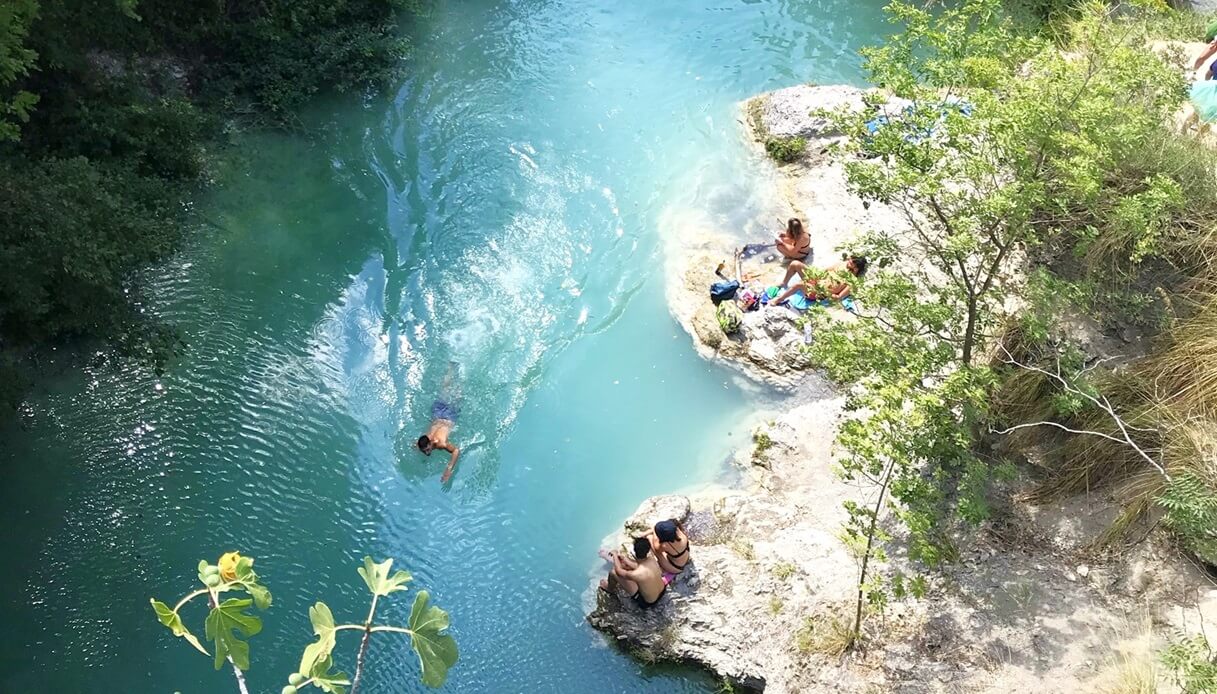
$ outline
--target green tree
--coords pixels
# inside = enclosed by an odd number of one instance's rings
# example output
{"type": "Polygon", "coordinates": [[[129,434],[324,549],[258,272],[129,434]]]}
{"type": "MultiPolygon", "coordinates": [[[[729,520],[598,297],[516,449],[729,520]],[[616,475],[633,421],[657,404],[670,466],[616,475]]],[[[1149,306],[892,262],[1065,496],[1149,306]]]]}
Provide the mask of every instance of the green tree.
{"type": "Polygon", "coordinates": [[[888,595],[923,591],[925,582],[897,571],[886,577],[873,572],[872,560],[885,560],[883,512],[898,526],[912,566],[932,567],[955,556],[948,531],[959,521],[975,523],[987,516],[986,489],[991,478],[1011,471],[978,453],[989,417],[995,373],[980,357],[990,353],[999,321],[1009,315],[1012,296],[1025,296],[1022,279],[1029,256],[1050,243],[1076,247],[1096,228],[1128,227],[1130,256],[1139,244],[1152,253],[1156,220],[1172,215],[1179,201],[1178,182],[1167,176],[1150,177],[1115,191],[1109,178],[1149,135],[1157,133],[1183,93],[1180,75],[1147,50],[1139,23],[1116,21],[1102,3],[1086,4],[1071,29],[1067,51],[1021,31],[997,0],[968,0],[934,13],[907,2],[893,2],[887,10],[901,31],[881,45],[863,50],[871,81],[884,90],[869,96],[870,109],[839,112],[834,118],[849,138],[840,150],[850,188],[865,201],[887,204],[902,213],[909,231],[871,230],[851,248],[881,267],[900,260],[899,268],[877,271],[858,290],[865,307],[861,321],[840,322],[821,315],[812,357],[840,380],[861,382],[846,401],[849,412],[838,439],[845,478],[870,480],[876,491],[870,505],[848,504],[847,539],[859,549],[861,568],[853,633],[860,632],[864,602],[881,607],[888,595]],[[888,109],[883,125],[871,132],[879,108],[888,109]]]}
{"type": "MultiPolygon", "coordinates": [[[[456,641],[446,633],[450,623],[447,612],[431,604],[428,591],[417,592],[406,627],[374,624],[379,599],[405,590],[412,577],[407,571],[392,571],[392,558],[376,564],[367,556],[357,571],[372,595],[371,605],[366,620],[357,624],[337,624],[329,607],[321,601],[309,608],[309,617],[317,640],[304,649],[298,670],[289,675],[282,694],[292,694],[310,685],[330,694],[356,693],[365,664],[365,655],[371,636],[376,633],[406,635],[419,661],[423,684],[439,688],[446,680],[448,671],[458,660],[456,641]],[[353,677],[334,670],[332,652],[341,631],[354,631],[362,634],[353,677]]],[[[198,577],[203,587],[184,596],[172,607],[152,598],[151,604],[159,622],[204,655],[211,655],[183,621],[179,612],[193,599],[206,595],[209,605],[204,634],[214,650],[214,661],[217,671],[227,662],[232,668],[240,693],[249,694],[244,672],[251,668],[249,638],[261,632],[262,622],[249,609],[267,610],[272,604],[272,596],[253,569],[254,559],[231,552],[223,554],[216,564],[199,561],[198,577]],[[221,594],[232,591],[244,592],[248,597],[221,599],[221,594]]]]}
{"type": "Polygon", "coordinates": [[[30,26],[39,13],[37,0],[7,0],[0,8],[0,142],[17,139],[21,133],[19,124],[28,121],[31,110],[37,101],[37,96],[14,86],[34,68],[37,54],[25,44],[30,26]]]}
{"type": "Polygon", "coordinates": [[[1161,660],[1168,669],[1174,682],[1187,694],[1212,694],[1217,691],[1217,656],[1204,636],[1195,636],[1173,642],[1162,653],[1161,660]]]}
{"type": "Polygon", "coordinates": [[[250,126],[291,124],[294,110],[321,91],[377,89],[401,71],[405,45],[397,23],[419,7],[411,0],[232,0],[216,3],[169,0],[8,0],[0,3],[0,258],[6,270],[0,281],[0,407],[13,408],[21,401],[44,351],[73,342],[102,343],[161,368],[182,344],[173,330],[142,309],[140,271],[168,256],[194,227],[189,199],[206,180],[207,158],[223,148],[222,134],[250,126]]]}

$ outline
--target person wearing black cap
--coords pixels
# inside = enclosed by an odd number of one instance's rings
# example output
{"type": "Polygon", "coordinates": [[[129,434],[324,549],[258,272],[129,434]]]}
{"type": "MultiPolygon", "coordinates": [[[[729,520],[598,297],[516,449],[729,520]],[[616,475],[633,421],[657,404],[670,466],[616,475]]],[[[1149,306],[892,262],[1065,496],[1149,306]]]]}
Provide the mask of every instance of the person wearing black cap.
{"type": "Polygon", "coordinates": [[[689,552],[690,548],[689,539],[680,522],[674,518],[656,523],[653,530],[648,536],[655,555],[660,566],[666,573],[675,575],[682,572],[691,559],[689,552]]]}

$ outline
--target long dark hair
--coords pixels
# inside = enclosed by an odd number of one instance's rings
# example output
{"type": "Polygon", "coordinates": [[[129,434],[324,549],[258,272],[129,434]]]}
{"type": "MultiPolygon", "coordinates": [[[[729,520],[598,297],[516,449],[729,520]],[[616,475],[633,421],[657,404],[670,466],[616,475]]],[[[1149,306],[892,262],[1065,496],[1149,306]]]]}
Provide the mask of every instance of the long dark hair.
{"type": "Polygon", "coordinates": [[[789,218],[787,225],[787,233],[796,238],[800,236],[804,233],[802,222],[797,218],[789,218]]]}

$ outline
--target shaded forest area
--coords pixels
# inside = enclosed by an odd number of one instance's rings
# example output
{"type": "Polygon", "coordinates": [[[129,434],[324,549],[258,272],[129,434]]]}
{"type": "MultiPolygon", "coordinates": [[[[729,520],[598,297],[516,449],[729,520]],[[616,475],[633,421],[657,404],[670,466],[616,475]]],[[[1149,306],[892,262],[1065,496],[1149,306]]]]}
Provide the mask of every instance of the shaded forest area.
{"type": "Polygon", "coordinates": [[[406,45],[398,30],[398,20],[419,8],[412,0],[7,0],[0,7],[0,268],[0,409],[11,411],[25,397],[42,360],[54,348],[75,343],[104,344],[161,368],[180,346],[176,331],[142,312],[137,271],[175,251],[193,227],[190,199],[208,178],[209,163],[235,129],[290,126],[294,109],[321,91],[370,89],[384,83],[399,70],[406,45]]]}

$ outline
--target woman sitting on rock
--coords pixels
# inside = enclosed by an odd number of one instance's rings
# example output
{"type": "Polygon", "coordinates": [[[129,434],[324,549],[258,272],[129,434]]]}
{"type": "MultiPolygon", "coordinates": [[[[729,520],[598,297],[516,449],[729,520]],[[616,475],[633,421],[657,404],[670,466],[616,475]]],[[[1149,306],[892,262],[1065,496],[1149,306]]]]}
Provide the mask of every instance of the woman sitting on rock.
{"type": "Polygon", "coordinates": [[[674,575],[682,573],[691,559],[689,539],[680,522],[674,518],[656,523],[651,533],[647,536],[651,544],[652,549],[660,566],[666,574],[674,575]]]}
{"type": "Polygon", "coordinates": [[[787,223],[786,228],[776,239],[776,248],[785,258],[800,261],[807,259],[811,252],[811,242],[809,234],[804,230],[801,221],[796,218],[790,218],[787,223]]]}

